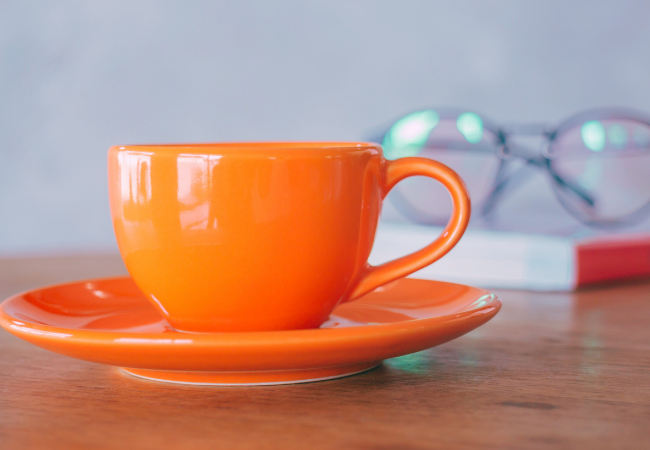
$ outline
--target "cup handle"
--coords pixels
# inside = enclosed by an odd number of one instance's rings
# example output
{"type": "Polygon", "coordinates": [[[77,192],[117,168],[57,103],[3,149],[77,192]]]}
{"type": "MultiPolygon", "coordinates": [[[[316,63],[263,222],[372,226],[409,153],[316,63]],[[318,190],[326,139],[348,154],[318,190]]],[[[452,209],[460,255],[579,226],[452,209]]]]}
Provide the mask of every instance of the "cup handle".
{"type": "Polygon", "coordinates": [[[348,301],[354,300],[375,289],[380,286],[413,273],[429,265],[439,259],[451,250],[457,243],[465,231],[469,221],[471,210],[469,195],[464,183],[460,177],[450,168],[436,161],[428,159],[415,157],[408,157],[386,162],[382,193],[382,200],[398,182],[410,176],[424,176],[432,178],[443,184],[450,193],[453,201],[453,209],[451,217],[441,235],[433,242],[427,246],[415,252],[378,266],[366,265],[366,269],[360,281],[352,292],[348,301]]]}

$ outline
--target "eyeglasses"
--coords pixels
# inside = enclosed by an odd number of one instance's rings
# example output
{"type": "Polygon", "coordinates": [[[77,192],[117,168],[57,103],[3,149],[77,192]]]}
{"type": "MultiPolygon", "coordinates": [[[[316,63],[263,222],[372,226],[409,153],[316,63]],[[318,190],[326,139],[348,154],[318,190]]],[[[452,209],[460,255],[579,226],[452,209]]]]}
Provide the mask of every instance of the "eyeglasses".
{"type": "MultiPolygon", "coordinates": [[[[577,114],[553,128],[532,124],[501,127],[475,112],[445,108],[421,110],[407,115],[394,122],[375,142],[381,142],[387,159],[416,156],[434,159],[454,169],[466,182],[475,210],[484,216],[489,215],[507,190],[525,175],[524,166],[535,166],[546,172],[556,197],[566,210],[585,225],[600,227],[615,227],[638,222],[650,213],[650,117],[635,111],[623,109],[599,109],[577,114]],[[532,148],[517,141],[536,136],[541,142],[541,148],[532,148]]],[[[392,199],[397,209],[408,218],[418,223],[435,225],[444,224],[451,213],[451,203],[442,187],[415,176],[402,182],[393,189],[392,199]]]]}

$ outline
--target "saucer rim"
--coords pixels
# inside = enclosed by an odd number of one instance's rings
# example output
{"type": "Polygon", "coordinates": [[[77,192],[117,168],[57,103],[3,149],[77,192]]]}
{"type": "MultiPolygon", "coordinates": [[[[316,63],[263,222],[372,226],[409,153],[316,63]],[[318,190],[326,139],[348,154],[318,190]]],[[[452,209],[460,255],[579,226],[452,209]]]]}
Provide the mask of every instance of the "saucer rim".
{"type": "MultiPolygon", "coordinates": [[[[87,283],[101,280],[96,278],[63,283],[32,289],[12,296],[0,304],[0,326],[21,339],[52,352],[87,361],[115,366],[165,371],[212,372],[246,372],[266,370],[296,370],[332,367],[387,359],[427,349],[455,339],[483,325],[498,313],[502,305],[497,296],[482,288],[477,288],[477,295],[470,305],[489,293],[490,299],[484,306],[457,313],[413,319],[390,323],[319,329],[253,332],[188,333],[147,333],[87,330],[38,324],[13,317],[4,310],[10,302],[27,294],[52,287],[87,283]]],[[[432,284],[459,284],[428,280],[423,280],[432,284]]],[[[107,277],[102,280],[121,279],[130,277],[107,277]]]]}
{"type": "MultiPolygon", "coordinates": [[[[501,309],[502,303],[498,296],[487,289],[451,282],[410,277],[405,277],[397,281],[407,279],[426,281],[431,283],[453,285],[473,288],[484,292],[483,296],[476,298],[478,299],[489,295],[490,300],[483,306],[450,314],[420,318],[416,318],[388,323],[376,323],[337,328],[318,328],[285,330],[220,332],[188,332],[175,329],[164,334],[167,339],[182,336],[190,337],[194,340],[212,339],[224,337],[240,338],[245,337],[255,338],[268,337],[272,334],[306,334],[300,338],[312,337],[308,334],[323,334],[331,332],[341,333],[347,330],[355,330],[359,329],[401,327],[402,324],[415,322],[428,321],[444,322],[489,313],[496,308],[495,315],[501,309]]],[[[92,330],[57,326],[37,323],[17,318],[8,313],[5,308],[12,302],[28,294],[32,294],[46,289],[121,279],[133,279],[128,275],[113,276],[90,278],[52,284],[29,289],[13,294],[0,302],[0,326],[10,333],[15,334],[9,328],[18,331],[29,332],[24,326],[29,324],[29,328],[47,333],[53,333],[47,337],[57,338],[56,334],[64,334],[68,332],[90,334],[101,340],[119,335],[124,338],[141,339],[150,341],[156,337],[160,337],[162,333],[100,330],[92,330]],[[10,325],[14,321],[21,322],[18,327],[10,325]]],[[[317,338],[319,342],[323,338],[317,338]]]]}

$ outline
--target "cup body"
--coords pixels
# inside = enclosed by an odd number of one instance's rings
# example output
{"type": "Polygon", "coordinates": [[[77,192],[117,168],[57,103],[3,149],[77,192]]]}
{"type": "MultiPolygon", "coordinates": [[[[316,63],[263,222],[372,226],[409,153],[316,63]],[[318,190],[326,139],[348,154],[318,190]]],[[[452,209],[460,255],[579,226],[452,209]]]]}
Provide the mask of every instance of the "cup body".
{"type": "Polygon", "coordinates": [[[139,287],[175,329],[195,332],[288,330],[319,327],[337,305],[348,298],[366,268],[380,212],[385,161],[379,145],[363,143],[258,143],[254,144],[214,144],[127,146],[112,147],[109,151],[109,193],[112,219],[120,251],[129,272],[139,287]]]}

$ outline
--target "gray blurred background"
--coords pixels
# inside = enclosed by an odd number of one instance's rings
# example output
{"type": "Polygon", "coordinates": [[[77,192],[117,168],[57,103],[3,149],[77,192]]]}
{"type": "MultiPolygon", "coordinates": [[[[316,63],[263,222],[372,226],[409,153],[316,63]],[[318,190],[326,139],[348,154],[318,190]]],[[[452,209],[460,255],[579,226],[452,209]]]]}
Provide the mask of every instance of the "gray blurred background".
{"type": "Polygon", "coordinates": [[[118,1],[0,1],[0,255],[116,250],[107,202],[106,151],[113,144],[194,141],[364,139],[375,129],[416,108],[444,105],[465,107],[480,111],[500,122],[525,121],[555,122],[584,108],[614,105],[650,110],[650,3],[639,1],[349,1],[118,1]]]}

